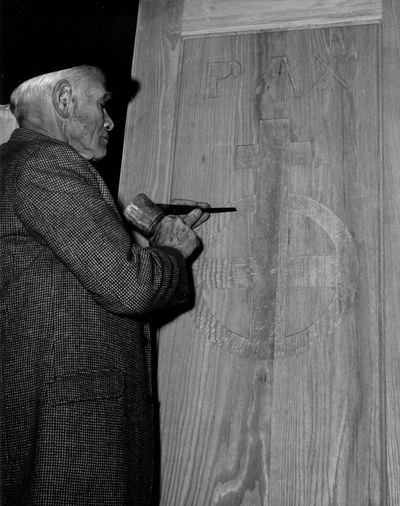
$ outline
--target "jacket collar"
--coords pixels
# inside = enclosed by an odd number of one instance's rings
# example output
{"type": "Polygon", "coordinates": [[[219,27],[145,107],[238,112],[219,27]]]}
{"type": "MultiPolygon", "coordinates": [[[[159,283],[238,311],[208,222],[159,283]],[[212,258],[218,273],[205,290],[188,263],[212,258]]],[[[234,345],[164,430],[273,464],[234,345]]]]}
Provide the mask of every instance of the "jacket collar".
{"type": "Polygon", "coordinates": [[[49,136],[45,135],[33,130],[19,127],[12,132],[10,139],[10,141],[15,141],[19,142],[24,141],[28,141],[44,139],[50,139],[53,141],[61,144],[65,144],[64,142],[60,141],[49,136]]]}
{"type": "MultiPolygon", "coordinates": [[[[22,128],[18,128],[13,131],[9,140],[15,142],[20,142],[33,141],[42,139],[43,140],[47,139],[60,144],[69,146],[67,143],[63,142],[30,129],[22,128]]],[[[82,157],[82,158],[87,164],[88,168],[96,179],[98,183],[103,197],[106,201],[113,209],[116,213],[120,221],[122,220],[119,210],[104,181],[92,163],[82,157]]],[[[80,157],[79,153],[77,153],[80,157]]]]}

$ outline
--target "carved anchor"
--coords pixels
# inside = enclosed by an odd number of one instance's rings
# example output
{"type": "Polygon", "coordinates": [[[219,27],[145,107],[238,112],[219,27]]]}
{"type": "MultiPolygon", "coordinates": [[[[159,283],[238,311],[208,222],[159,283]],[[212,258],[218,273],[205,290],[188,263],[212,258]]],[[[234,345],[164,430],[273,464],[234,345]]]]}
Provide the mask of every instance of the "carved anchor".
{"type": "Polygon", "coordinates": [[[260,144],[237,147],[237,170],[257,170],[256,194],[235,202],[238,212],[235,217],[221,216],[219,225],[204,238],[205,243],[215,241],[222,228],[230,224],[229,220],[236,219],[243,213],[253,213],[253,255],[245,258],[211,258],[201,257],[194,267],[194,273],[199,289],[221,288],[228,290],[238,288],[250,288],[252,292],[252,305],[248,335],[239,335],[214,316],[201,295],[191,316],[198,329],[213,343],[230,352],[246,358],[257,359],[269,359],[283,357],[304,351],[331,334],[340,323],[353,303],[357,288],[359,273],[358,255],[351,235],[341,220],[329,209],[307,196],[286,192],[285,150],[290,149],[291,144],[287,142],[289,120],[260,120],[260,144]],[[283,315],[291,308],[285,308],[285,292],[294,287],[330,287],[334,289],[334,295],[323,314],[308,327],[292,335],[286,335],[283,315]],[[327,256],[301,256],[289,257],[288,252],[288,213],[299,213],[311,219],[325,231],[333,242],[336,254],[327,256]]]}

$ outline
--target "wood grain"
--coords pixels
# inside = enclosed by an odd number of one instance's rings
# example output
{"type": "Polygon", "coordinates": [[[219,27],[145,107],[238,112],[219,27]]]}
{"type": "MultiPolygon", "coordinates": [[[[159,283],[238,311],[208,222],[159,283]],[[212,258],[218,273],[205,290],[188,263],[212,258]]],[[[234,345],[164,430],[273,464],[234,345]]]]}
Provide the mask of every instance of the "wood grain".
{"type": "MultiPolygon", "coordinates": [[[[205,200],[216,206],[237,205],[235,216],[213,216],[201,230],[205,250],[192,266],[196,297],[190,310],[161,328],[159,344],[159,387],[161,430],[161,505],[320,506],[397,506],[400,502],[400,351],[398,305],[400,298],[399,110],[400,50],[400,8],[395,0],[384,0],[383,24],[335,28],[267,33],[182,39],[180,25],[183,2],[142,1],[133,73],[143,87],[129,111],[120,194],[122,204],[141,191],[161,201],[171,196],[205,200]],[[276,325],[269,323],[266,335],[253,323],[271,312],[276,307],[276,325]],[[319,321],[318,331],[303,332],[319,321]],[[267,209],[271,219],[263,219],[262,209],[267,209]],[[260,283],[275,287],[269,294],[260,283]],[[258,296],[268,310],[257,307],[258,296]],[[307,208],[304,197],[316,203],[307,208]],[[263,190],[270,183],[274,189],[269,193],[263,190]],[[349,273],[342,282],[338,273],[349,273]],[[333,306],[328,320],[323,318],[333,306]]],[[[373,1],[373,21],[380,19],[379,3],[373,1]]],[[[367,22],[359,18],[342,20],[346,24],[367,22]]],[[[336,23],[337,15],[323,21],[336,23]]],[[[308,18],[312,27],[316,10],[308,18]]]]}
{"type": "Polygon", "coordinates": [[[305,28],[352,24],[362,24],[376,22],[382,19],[382,0],[330,0],[322,2],[315,0],[255,0],[251,1],[233,0],[186,0],[182,24],[182,35],[186,37],[193,36],[203,36],[209,34],[246,33],[250,32],[268,30],[301,29],[305,28]]]}
{"type": "Polygon", "coordinates": [[[400,102],[399,95],[400,63],[399,53],[400,49],[400,7],[397,1],[384,0],[383,35],[383,95],[384,143],[383,226],[384,262],[383,281],[384,307],[384,345],[381,365],[385,379],[381,393],[381,409],[385,416],[385,429],[382,433],[382,438],[385,442],[384,463],[387,467],[386,480],[388,506],[400,505],[400,337],[399,301],[400,297],[400,202],[399,198],[400,178],[399,164],[400,156],[400,102]]]}
{"type": "Polygon", "coordinates": [[[220,505],[245,504],[289,505],[360,504],[381,504],[382,492],[379,393],[379,207],[379,98],[377,85],[379,66],[379,27],[373,26],[186,40],[184,44],[172,192],[221,205],[236,204],[238,216],[212,219],[202,229],[205,251],[195,264],[196,308],[163,330],[160,342],[160,398],[169,400],[161,404],[163,456],[162,504],[220,505]],[[300,211],[304,198],[290,206],[290,195],[305,195],[322,216],[328,209],[351,232],[357,252],[350,254],[351,242],[337,244],[330,217],[324,231],[313,217],[313,228],[292,216],[291,224],[299,225],[289,260],[297,265],[294,284],[282,275],[288,267],[282,260],[289,229],[287,217],[300,211]],[[334,295],[340,289],[335,280],[341,273],[346,289],[339,298],[343,314],[334,313],[311,334],[302,332],[329,312],[334,295]],[[328,258],[342,247],[341,262],[359,262],[360,276],[352,280],[328,258]],[[298,263],[306,251],[310,251],[309,263],[298,263]],[[272,307],[276,313],[275,323],[267,323],[272,307]],[[300,271],[313,265],[311,274],[300,277],[300,271]],[[315,86],[325,74],[325,85],[315,86]]]}
{"type": "Polygon", "coordinates": [[[160,2],[149,0],[140,1],[137,25],[135,46],[141,50],[135,50],[132,67],[132,79],[138,83],[138,92],[128,108],[119,195],[120,206],[123,210],[133,197],[140,193],[144,193],[154,201],[165,202],[169,192],[171,152],[173,145],[173,126],[177,86],[177,76],[181,46],[180,29],[183,0],[171,0],[167,2],[160,2]]]}

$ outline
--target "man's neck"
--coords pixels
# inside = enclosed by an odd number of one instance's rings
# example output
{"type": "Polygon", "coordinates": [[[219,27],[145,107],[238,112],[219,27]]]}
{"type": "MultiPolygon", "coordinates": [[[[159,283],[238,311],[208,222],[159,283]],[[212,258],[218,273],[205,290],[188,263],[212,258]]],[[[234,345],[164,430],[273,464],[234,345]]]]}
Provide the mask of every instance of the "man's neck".
{"type": "Polygon", "coordinates": [[[58,132],[58,129],[50,128],[46,128],[46,126],[34,120],[30,119],[23,119],[20,123],[20,127],[35,131],[43,135],[65,142],[64,137],[61,132],[58,132]]]}

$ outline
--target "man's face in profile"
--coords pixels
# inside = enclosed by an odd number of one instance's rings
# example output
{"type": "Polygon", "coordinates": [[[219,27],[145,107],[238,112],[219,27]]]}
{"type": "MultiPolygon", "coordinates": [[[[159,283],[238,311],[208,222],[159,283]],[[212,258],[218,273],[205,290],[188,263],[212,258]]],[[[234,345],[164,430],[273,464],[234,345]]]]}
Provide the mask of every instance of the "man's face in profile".
{"type": "Polygon", "coordinates": [[[73,98],[74,108],[68,122],[68,143],[80,153],[86,159],[95,161],[104,158],[107,152],[106,147],[108,143],[109,131],[113,130],[114,124],[107,112],[105,106],[110,96],[101,80],[89,77],[87,79],[74,94],[73,98]]]}

